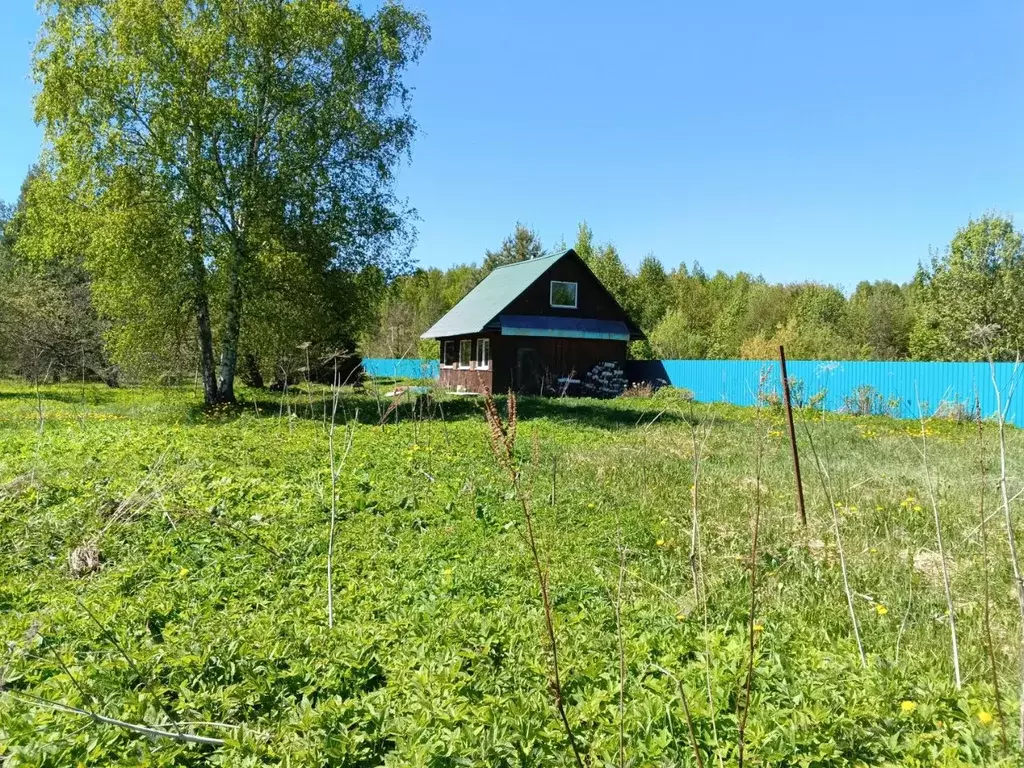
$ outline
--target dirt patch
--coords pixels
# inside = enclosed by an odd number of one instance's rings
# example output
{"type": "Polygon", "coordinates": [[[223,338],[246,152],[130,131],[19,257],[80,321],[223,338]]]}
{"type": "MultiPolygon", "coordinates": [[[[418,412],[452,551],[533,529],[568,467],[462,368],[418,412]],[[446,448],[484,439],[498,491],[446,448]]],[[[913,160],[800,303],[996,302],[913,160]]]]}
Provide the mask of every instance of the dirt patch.
{"type": "MultiPolygon", "coordinates": [[[[914,554],[913,561],[913,569],[922,575],[931,583],[938,585],[943,584],[942,569],[942,559],[938,553],[923,549],[914,554]]],[[[956,564],[947,555],[946,560],[946,565],[951,575],[956,570],[956,564]]]]}
{"type": "Polygon", "coordinates": [[[88,542],[70,551],[68,559],[68,566],[70,574],[77,579],[100,570],[102,563],[102,554],[96,542],[88,542]]]}

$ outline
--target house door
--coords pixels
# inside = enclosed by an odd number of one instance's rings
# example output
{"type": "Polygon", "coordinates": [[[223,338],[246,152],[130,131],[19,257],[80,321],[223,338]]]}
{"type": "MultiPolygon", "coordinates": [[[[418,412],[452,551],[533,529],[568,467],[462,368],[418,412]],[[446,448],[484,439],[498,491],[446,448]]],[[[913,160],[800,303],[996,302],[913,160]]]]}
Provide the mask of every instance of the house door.
{"type": "Polygon", "coordinates": [[[519,392],[528,392],[536,388],[539,378],[539,370],[536,350],[529,348],[519,348],[517,352],[516,364],[515,389],[519,392]]]}

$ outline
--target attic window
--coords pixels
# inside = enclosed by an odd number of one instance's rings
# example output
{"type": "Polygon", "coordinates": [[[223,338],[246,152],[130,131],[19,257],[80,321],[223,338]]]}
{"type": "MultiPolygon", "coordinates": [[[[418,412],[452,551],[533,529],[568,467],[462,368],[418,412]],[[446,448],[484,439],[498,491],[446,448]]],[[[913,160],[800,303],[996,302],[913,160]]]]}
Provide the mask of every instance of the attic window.
{"type": "Polygon", "coordinates": [[[550,303],[552,307],[561,308],[577,308],[577,283],[564,281],[551,281],[550,286],[550,303]]]}

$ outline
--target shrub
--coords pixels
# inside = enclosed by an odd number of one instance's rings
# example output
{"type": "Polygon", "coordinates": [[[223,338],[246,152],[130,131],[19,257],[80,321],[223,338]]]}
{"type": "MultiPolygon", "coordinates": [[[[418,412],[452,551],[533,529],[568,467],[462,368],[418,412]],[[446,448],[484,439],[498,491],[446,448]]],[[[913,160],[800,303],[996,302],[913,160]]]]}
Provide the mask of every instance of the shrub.
{"type": "Polygon", "coordinates": [[[853,415],[876,415],[889,416],[898,418],[900,414],[900,403],[898,399],[891,397],[887,400],[873,387],[869,385],[863,385],[856,388],[851,395],[844,397],[844,403],[842,411],[853,415]]]}

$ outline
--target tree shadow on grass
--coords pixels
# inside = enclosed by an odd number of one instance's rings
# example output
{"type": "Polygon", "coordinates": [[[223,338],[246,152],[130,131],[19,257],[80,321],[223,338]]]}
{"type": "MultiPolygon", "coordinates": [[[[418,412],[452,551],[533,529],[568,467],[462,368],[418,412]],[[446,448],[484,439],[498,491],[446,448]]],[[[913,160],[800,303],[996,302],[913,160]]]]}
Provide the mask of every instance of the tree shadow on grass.
{"type": "MultiPolygon", "coordinates": [[[[608,401],[586,398],[549,398],[534,396],[521,396],[517,399],[519,422],[540,420],[612,430],[636,428],[650,423],[691,424],[690,417],[665,407],[664,403],[641,399],[608,401]]],[[[344,393],[339,400],[335,423],[341,424],[352,421],[367,425],[393,425],[412,420],[457,422],[476,419],[483,423],[483,398],[476,396],[455,397],[451,396],[432,397],[407,393],[399,397],[385,397],[363,392],[358,394],[344,393]]],[[[206,408],[199,403],[191,408],[192,421],[196,423],[215,423],[232,421],[244,415],[270,420],[295,420],[329,423],[331,419],[331,402],[320,395],[309,398],[304,394],[293,394],[287,399],[272,399],[272,393],[250,391],[241,396],[237,405],[206,408]]],[[[506,396],[495,397],[500,410],[504,413],[506,396]]]]}
{"type": "Polygon", "coordinates": [[[587,398],[559,398],[523,397],[518,400],[518,411],[520,418],[525,420],[544,419],[556,422],[573,423],[609,430],[639,427],[649,423],[689,424],[689,417],[671,410],[666,410],[663,404],[641,399],[631,400],[627,403],[618,400],[610,401],[587,398]]]}
{"type": "MultiPolygon", "coordinates": [[[[70,390],[58,392],[45,388],[40,388],[38,395],[34,390],[14,391],[0,389],[0,401],[17,401],[34,404],[41,400],[44,404],[48,402],[59,402],[63,404],[74,406],[81,406],[83,402],[81,392],[74,392],[70,390]]],[[[85,401],[86,406],[105,405],[113,402],[116,392],[110,392],[94,389],[89,389],[86,394],[85,401]]]]}

